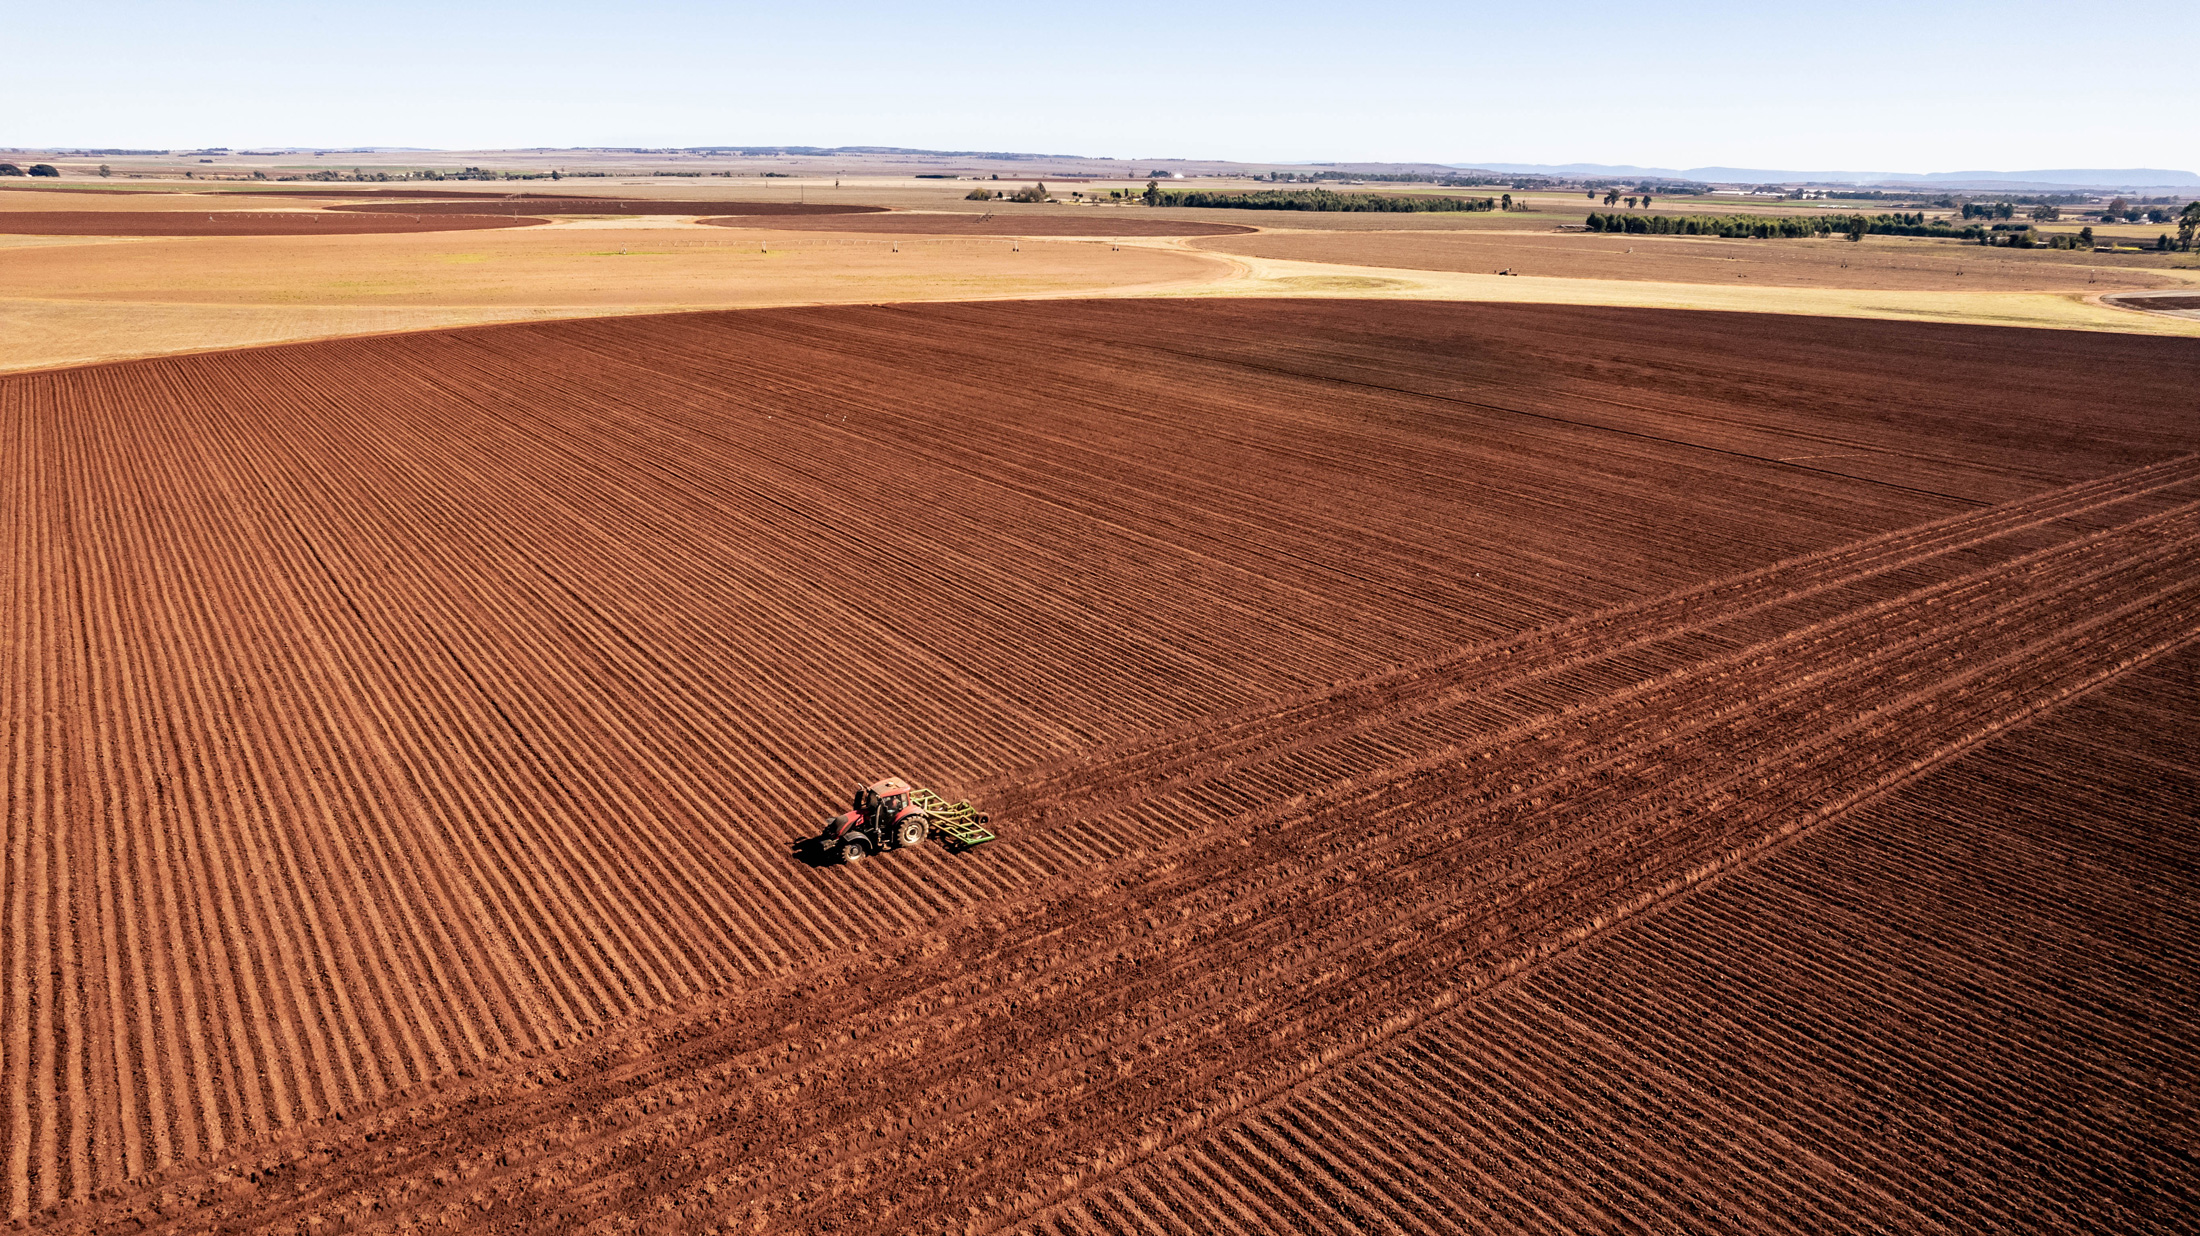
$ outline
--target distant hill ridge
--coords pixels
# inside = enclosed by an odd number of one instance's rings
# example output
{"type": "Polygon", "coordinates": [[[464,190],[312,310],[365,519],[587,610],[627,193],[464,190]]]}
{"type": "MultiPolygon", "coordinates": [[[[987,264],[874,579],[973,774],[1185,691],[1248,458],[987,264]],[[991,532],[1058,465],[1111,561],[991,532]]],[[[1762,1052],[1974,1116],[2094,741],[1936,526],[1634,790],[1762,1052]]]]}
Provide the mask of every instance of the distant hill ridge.
{"type": "Polygon", "coordinates": [[[1928,187],[1956,189],[2075,188],[2115,189],[2173,187],[2200,187],[2200,176],[2190,171],[2150,168],[2112,169],[2053,169],[2014,171],[1969,171],[1914,173],[1838,171],[1809,171],[1716,167],[1682,169],[1579,163],[1553,165],[1499,163],[1454,164],[1506,173],[1577,177],[1586,176],[1650,177],[1725,183],[1818,183],[1928,187]]]}

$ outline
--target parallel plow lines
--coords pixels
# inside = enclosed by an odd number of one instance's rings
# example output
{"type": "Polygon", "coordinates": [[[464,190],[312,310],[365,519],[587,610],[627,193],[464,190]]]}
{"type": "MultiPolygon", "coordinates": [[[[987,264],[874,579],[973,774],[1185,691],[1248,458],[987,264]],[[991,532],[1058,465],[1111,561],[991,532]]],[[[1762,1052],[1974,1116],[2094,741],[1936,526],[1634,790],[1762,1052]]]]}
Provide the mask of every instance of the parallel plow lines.
{"type": "MultiPolygon", "coordinates": [[[[272,1232],[311,1214],[398,1225],[455,1206],[473,1222],[541,1228],[586,1225],[591,1216],[668,1215],[741,1227],[954,1227],[974,1200],[991,1225],[1028,1213],[1045,1227],[1103,1228],[1145,1216],[1130,1184],[1093,1191],[1135,1164],[1149,1205],[1173,1209],[1190,1193],[1221,1209],[1175,1225],[1270,1231],[1283,1214],[1378,1227],[1409,1215],[1420,1230],[1533,1219],[1525,1201],[1395,1203],[1402,1169],[1322,1154],[1299,1093],[1376,1047],[1632,917],[2073,695],[2200,636],[2200,479],[2187,459],[1767,572],[1764,593],[1748,578],[1584,622],[1606,633],[1663,613],[1698,619],[1566,657],[1457,657],[1411,678],[1427,707],[1401,707],[1398,677],[1368,683],[1375,710],[1311,736],[1297,710],[1277,709],[1265,740],[1245,718],[1230,724],[1247,750],[1289,741],[1350,781],[1250,817],[1198,791],[1257,772],[1257,760],[1157,776],[1128,792],[1097,768],[1042,770],[1054,784],[1112,785],[1089,832],[1162,798],[1185,804],[1175,836],[1088,857],[1075,877],[1048,876],[1022,896],[823,981],[709,1004],[707,1016],[652,1025],[594,1054],[437,1096],[430,1128],[399,1107],[369,1122],[406,1142],[299,1173],[296,1202],[257,1196],[252,1218],[272,1232]],[[1851,591],[1845,612],[1794,603],[1801,579],[1851,591]],[[1519,689],[1557,672],[1563,701],[1537,712],[1519,689]],[[1639,653],[1662,637],[1694,651],[1672,664],[1639,653]]],[[[1526,643],[1564,649],[1564,626],[1526,643]]],[[[226,1212],[184,1214],[193,1227],[226,1212]]]]}
{"type": "MultiPolygon", "coordinates": [[[[1342,1064],[2193,635],[2200,458],[2075,405],[2087,446],[1984,457],[1946,497],[1739,456],[1831,440],[1806,408],[1873,379],[1871,366],[1688,423],[1668,394],[1653,438],[1475,408],[1450,395],[1463,330],[1535,339],[1541,366],[1583,347],[1449,307],[1384,308],[1400,338],[1317,365],[1332,308],[1308,309],[1295,345],[1269,348],[1237,308],[1024,307],[691,317],[400,337],[0,379],[6,832],[0,840],[0,1205],[11,1218],[179,1226],[456,1218],[534,1228],[632,1220],[895,1229],[1007,1221],[1260,1230],[1302,1210],[1336,1222],[1474,1227],[1474,1214],[1401,1195],[1393,1166],[1319,1159],[1317,1126],[1362,1115],[1279,1107],[1342,1064]],[[857,776],[894,769],[979,797],[1003,825],[1002,844],[813,872],[789,852],[857,776]],[[1236,1192],[1173,1215],[1199,1189],[1267,1172],[1301,1182],[1236,1192]],[[1217,323],[1195,347],[1174,314],[1217,323]]],[[[1840,431],[1936,460],[1901,424],[1840,431]]],[[[1550,404],[1540,370],[1491,403],[1550,404]]]]}
{"type": "MultiPolygon", "coordinates": [[[[1130,1212],[1180,1231],[1185,1179],[1213,1169],[1237,1140],[1327,1128],[1311,1177],[1364,1177],[1361,1198],[1411,1192],[1434,1216],[1394,1210],[1410,1230],[1524,1229],[1973,1231],[2008,1226],[2127,1230],[2178,1226],[2200,1197],[2178,1130],[2200,1113],[2189,1075],[2200,958],[2185,891],[2155,878],[2190,861],[2190,813],[2200,802],[2200,775],[2166,785],[2129,757],[2082,784],[2114,811],[2074,810],[2066,764],[2040,753],[2102,728],[2105,698],[2172,698],[2200,662],[2194,644],[2003,742],[1972,751],[1759,867],[1629,925],[1575,955],[1359,1059],[1207,1140],[1168,1155],[1049,1217],[1052,1231],[1123,1230],[1111,1215],[1130,1212]]],[[[1268,1227],[1330,1223],[1328,1206],[1289,1180],[1247,1185],[1234,1167],[1206,1187],[1228,1196],[1261,1186],[1290,1196],[1268,1227]]]]}

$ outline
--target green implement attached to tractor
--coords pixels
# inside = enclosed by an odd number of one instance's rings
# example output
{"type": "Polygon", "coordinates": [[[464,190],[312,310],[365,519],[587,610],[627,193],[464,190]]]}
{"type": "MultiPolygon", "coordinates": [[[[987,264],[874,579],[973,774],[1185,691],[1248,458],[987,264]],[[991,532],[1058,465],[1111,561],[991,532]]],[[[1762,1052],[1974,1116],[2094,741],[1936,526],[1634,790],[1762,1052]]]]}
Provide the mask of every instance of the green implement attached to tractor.
{"type": "Polygon", "coordinates": [[[912,802],[926,811],[934,828],[944,834],[951,849],[968,849],[995,839],[995,835],[985,826],[990,822],[987,814],[979,812],[968,802],[948,803],[931,789],[919,788],[912,793],[912,802]]]}

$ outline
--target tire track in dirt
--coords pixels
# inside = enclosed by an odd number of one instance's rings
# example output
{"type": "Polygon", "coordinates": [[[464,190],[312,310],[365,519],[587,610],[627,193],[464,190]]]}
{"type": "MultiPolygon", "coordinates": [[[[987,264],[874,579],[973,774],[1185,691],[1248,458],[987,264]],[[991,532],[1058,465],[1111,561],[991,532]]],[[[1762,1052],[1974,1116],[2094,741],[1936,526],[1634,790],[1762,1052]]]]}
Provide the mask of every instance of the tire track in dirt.
{"type": "Polygon", "coordinates": [[[1035,777],[1028,773],[985,788],[1005,812],[1028,800],[1045,800],[1056,810],[1122,800],[1144,780],[1164,777],[1179,785],[1194,764],[1210,766],[1213,775],[1242,765],[1232,755],[1265,750],[1308,734],[1321,741],[1357,727],[1395,723],[1401,710],[1429,710],[1461,692],[1488,688],[1493,680],[1556,672],[1584,662],[1663,642],[1676,641],[1773,606],[1792,605],[1808,597],[2070,519],[2189,486],[2200,473],[2200,457],[2188,456],[1770,567],[1757,573],[1528,633],[1503,643],[1473,648],[1328,691],[1270,704],[1236,717],[1206,720],[1098,752],[1035,777]]]}
{"type": "MultiPolygon", "coordinates": [[[[1411,1145],[1428,1165],[1388,1174],[1406,1185],[1443,1173],[1456,1199],[1522,1194],[1575,1207],[1598,1197],[1622,1208],[1613,1225],[1768,1230],[1792,1225],[1955,1232],[2046,1223],[2076,1229],[2173,1227],[2196,1195],[2174,1133],[2197,1107],[2190,1087],[2173,1080],[2196,1046],[2188,1027],[2196,962],[2191,917],[2174,911],[2192,843],[2185,824],[2200,778],[2164,786],[2144,734],[2121,742],[2103,715],[2117,699],[2175,700],[2196,662],[2193,645],[1952,764],[1707,894],[1677,905],[1310,1088],[1294,1106],[1364,1111],[1389,1145],[1411,1145]],[[2122,768],[2073,784],[2054,748],[2083,735],[2118,755],[2122,768]],[[1604,1164],[1636,1165],[1646,1182],[1605,1187],[1604,1164]],[[2095,811],[2092,798],[2119,799],[2134,815],[2095,811]]],[[[1565,1230],[1564,1218],[1516,1214],[1507,1226],[1565,1230]]],[[[1278,1221],[1304,1223],[1316,1212],[1302,1204],[1278,1221]]],[[[1362,1153],[1370,1143],[1338,1140],[1339,1153],[1362,1153]]],[[[1073,1214],[1058,1230],[1091,1230],[1073,1214]]]]}

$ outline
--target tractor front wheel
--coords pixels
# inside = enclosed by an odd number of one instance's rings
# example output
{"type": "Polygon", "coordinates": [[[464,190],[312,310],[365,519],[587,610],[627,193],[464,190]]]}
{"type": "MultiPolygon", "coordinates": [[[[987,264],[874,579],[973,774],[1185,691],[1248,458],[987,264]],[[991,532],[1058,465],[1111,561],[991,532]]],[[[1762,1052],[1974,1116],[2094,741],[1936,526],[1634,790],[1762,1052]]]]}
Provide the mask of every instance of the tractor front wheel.
{"type": "Polygon", "coordinates": [[[850,838],[843,841],[839,849],[839,861],[844,864],[858,862],[867,855],[869,848],[865,841],[860,838],[850,838]]]}
{"type": "Polygon", "coordinates": [[[927,837],[926,821],[919,816],[901,821],[898,831],[898,848],[920,847],[927,837]]]}

